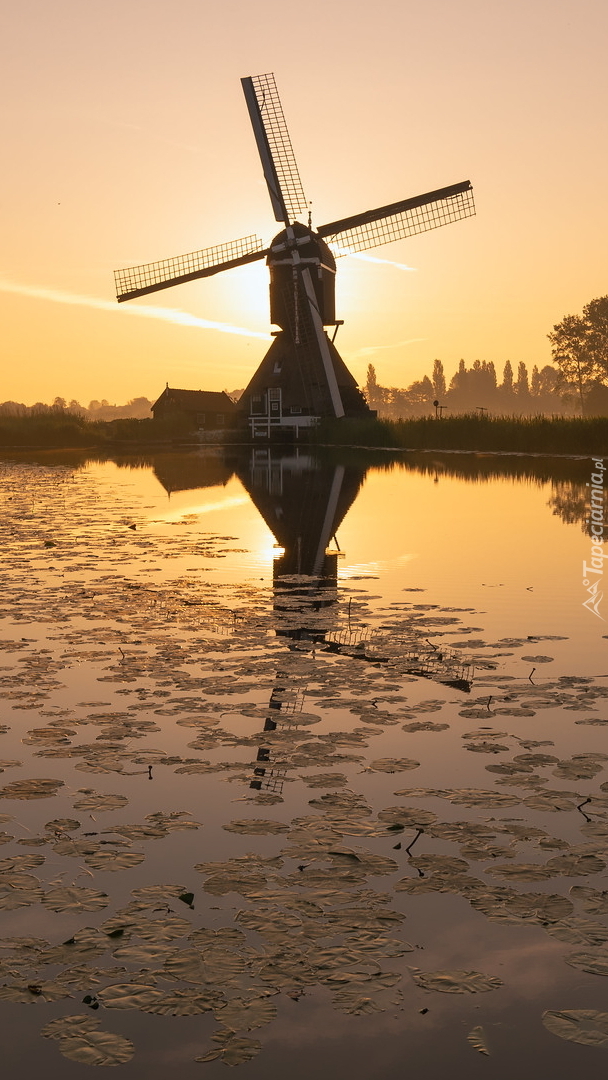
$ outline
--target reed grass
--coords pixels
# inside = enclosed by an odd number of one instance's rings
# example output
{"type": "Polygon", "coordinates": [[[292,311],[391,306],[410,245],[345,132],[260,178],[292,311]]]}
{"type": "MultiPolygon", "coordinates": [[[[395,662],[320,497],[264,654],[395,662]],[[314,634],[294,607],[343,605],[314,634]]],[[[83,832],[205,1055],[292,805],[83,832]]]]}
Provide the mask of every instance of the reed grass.
{"type": "MultiPolygon", "coordinates": [[[[432,417],[415,418],[395,421],[386,419],[347,419],[323,422],[310,433],[313,442],[326,445],[407,450],[453,450],[484,452],[598,455],[608,455],[608,417],[573,418],[569,417],[503,417],[481,416],[475,412],[438,420],[432,417]]],[[[123,418],[110,421],[91,421],[74,414],[58,412],[0,417],[0,447],[40,447],[59,448],[133,446],[179,444],[189,435],[180,424],[144,419],[123,418]]],[[[242,431],[242,442],[248,442],[248,434],[242,431]]],[[[196,440],[191,432],[188,438],[196,440]]]]}
{"type": "Polygon", "coordinates": [[[346,419],[338,421],[326,421],[317,429],[316,439],[331,445],[352,445],[419,450],[453,450],[489,452],[559,454],[608,455],[608,417],[498,417],[464,414],[456,417],[438,419],[427,417],[393,421],[387,420],[346,419]]]}
{"type": "Polygon", "coordinates": [[[0,416],[0,447],[46,447],[50,448],[109,447],[118,444],[144,445],[151,443],[166,443],[184,433],[179,425],[148,419],[122,418],[110,421],[91,421],[79,415],[59,411],[55,413],[35,413],[23,416],[0,416]]]}

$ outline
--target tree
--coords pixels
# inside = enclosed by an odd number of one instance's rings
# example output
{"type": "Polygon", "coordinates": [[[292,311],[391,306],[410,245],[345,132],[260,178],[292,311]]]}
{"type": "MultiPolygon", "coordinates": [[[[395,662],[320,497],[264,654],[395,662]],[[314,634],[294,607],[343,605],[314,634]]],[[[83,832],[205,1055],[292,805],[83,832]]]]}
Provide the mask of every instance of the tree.
{"type": "Polygon", "coordinates": [[[525,364],[522,360],[518,365],[518,370],[517,379],[514,388],[516,393],[520,396],[528,396],[530,392],[528,374],[528,372],[525,364]]]}
{"type": "Polygon", "coordinates": [[[435,359],[433,368],[432,381],[435,398],[441,400],[445,397],[446,391],[446,383],[443,365],[441,360],[435,359]]]}
{"type": "Polygon", "coordinates": [[[583,315],[589,327],[591,345],[597,367],[597,381],[608,384],[608,296],[589,301],[583,310],[583,315]]]}
{"type": "Polygon", "coordinates": [[[457,407],[462,407],[466,405],[468,385],[468,374],[464,359],[460,359],[458,369],[452,377],[450,382],[448,395],[450,408],[457,407]]]}
{"type": "Polygon", "coordinates": [[[503,381],[500,388],[507,393],[511,393],[513,390],[513,371],[512,366],[509,360],[507,360],[504,366],[503,373],[503,381]]]}
{"type": "Polygon", "coordinates": [[[563,390],[563,381],[558,370],[550,365],[546,365],[539,371],[539,377],[540,393],[549,395],[558,394],[563,390]]]}
{"type": "Polygon", "coordinates": [[[420,404],[431,404],[434,398],[434,386],[428,376],[424,376],[422,380],[414,381],[408,388],[408,397],[413,403],[420,404]]]}
{"type": "Polygon", "coordinates": [[[553,326],[553,330],[548,336],[551,342],[553,359],[567,383],[577,388],[582,412],[585,413],[585,395],[590,383],[608,384],[608,296],[590,301],[583,309],[582,315],[568,315],[559,323],[553,326]]]}
{"type": "Polygon", "coordinates": [[[368,403],[373,408],[377,403],[378,405],[381,396],[378,384],[374,365],[370,363],[367,368],[366,385],[366,395],[368,403]]]}
{"type": "Polygon", "coordinates": [[[534,365],[532,372],[530,386],[530,392],[532,396],[536,397],[540,396],[541,388],[540,373],[537,365],[534,365]]]}

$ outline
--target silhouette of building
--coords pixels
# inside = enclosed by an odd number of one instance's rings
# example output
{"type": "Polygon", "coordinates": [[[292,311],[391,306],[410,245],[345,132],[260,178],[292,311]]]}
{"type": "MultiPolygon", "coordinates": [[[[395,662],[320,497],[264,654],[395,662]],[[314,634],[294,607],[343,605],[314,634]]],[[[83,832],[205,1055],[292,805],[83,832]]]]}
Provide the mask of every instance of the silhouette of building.
{"type": "Polygon", "coordinates": [[[237,421],[237,409],[235,404],[225,392],[216,392],[197,390],[188,390],[171,388],[167,385],[164,391],[151,408],[155,420],[159,420],[176,422],[189,430],[203,429],[208,430],[216,430],[234,427],[237,421]]]}
{"type": "Polygon", "coordinates": [[[148,459],[158,480],[169,495],[175,492],[227,485],[233,474],[233,467],[227,460],[220,447],[202,447],[190,453],[178,453],[164,452],[149,455],[148,459]]]}

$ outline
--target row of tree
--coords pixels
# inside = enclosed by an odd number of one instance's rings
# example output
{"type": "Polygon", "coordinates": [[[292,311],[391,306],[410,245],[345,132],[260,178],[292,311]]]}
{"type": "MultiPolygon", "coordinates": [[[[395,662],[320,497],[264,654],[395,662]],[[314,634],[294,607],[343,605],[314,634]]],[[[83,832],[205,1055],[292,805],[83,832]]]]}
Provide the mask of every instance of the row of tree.
{"type": "Polygon", "coordinates": [[[435,359],[432,374],[412,383],[404,389],[379,385],[373,364],[368,365],[365,391],[368,402],[382,416],[394,419],[431,414],[441,406],[453,413],[484,411],[497,415],[608,415],[608,296],[592,301],[586,305],[581,316],[566,316],[548,336],[551,342],[554,365],[534,366],[530,375],[524,362],[519,362],[516,374],[509,360],[504,364],[500,381],[493,363],[476,360],[470,368],[462,359],[448,386],[442,362],[435,359]]]}
{"type": "Polygon", "coordinates": [[[562,389],[559,371],[549,364],[540,370],[535,366],[530,377],[525,363],[519,363],[516,376],[509,360],[505,363],[500,382],[493,363],[476,360],[469,369],[463,359],[448,385],[441,360],[435,360],[432,375],[414,382],[404,389],[383,387],[378,383],[375,368],[370,364],[367,369],[366,396],[371,408],[377,410],[380,416],[395,419],[402,417],[427,415],[433,412],[435,402],[452,413],[472,412],[477,410],[506,415],[532,415],[543,413],[567,415],[575,412],[573,405],[562,400],[562,389]]]}
{"type": "Polygon", "coordinates": [[[130,418],[145,419],[151,417],[151,401],[145,397],[132,398],[127,404],[122,406],[112,405],[106,400],[92,400],[87,407],[83,406],[76,400],[67,401],[61,397],[56,397],[51,405],[40,402],[30,406],[18,402],[10,401],[0,403],[0,416],[20,416],[58,414],[70,414],[80,416],[91,421],[107,421],[122,418],[130,418]]]}
{"type": "MultiPolygon", "coordinates": [[[[18,416],[60,414],[70,414],[80,416],[89,421],[108,421],[125,418],[144,419],[151,419],[151,409],[153,402],[143,396],[134,398],[124,405],[112,405],[105,399],[100,400],[94,399],[90,401],[88,406],[84,406],[74,399],[68,401],[58,395],[50,405],[40,402],[30,406],[14,401],[0,402],[0,416],[18,416]]],[[[243,390],[237,390],[232,392],[226,391],[233,400],[238,400],[243,390]]]]}

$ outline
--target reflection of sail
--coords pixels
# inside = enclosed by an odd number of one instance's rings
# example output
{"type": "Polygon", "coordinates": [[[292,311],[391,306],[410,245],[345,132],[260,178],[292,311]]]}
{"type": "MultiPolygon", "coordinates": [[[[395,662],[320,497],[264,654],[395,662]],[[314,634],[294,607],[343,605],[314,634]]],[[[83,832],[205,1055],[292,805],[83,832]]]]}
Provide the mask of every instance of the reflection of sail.
{"type": "MultiPolygon", "coordinates": [[[[264,732],[273,732],[287,720],[293,720],[297,713],[302,711],[305,691],[292,685],[289,676],[285,676],[278,670],[276,676],[277,681],[274,687],[268,705],[268,712],[264,724],[264,732]]],[[[251,789],[267,792],[281,796],[288,767],[271,759],[272,748],[261,745],[258,749],[253,775],[249,785],[251,789]]]]}

